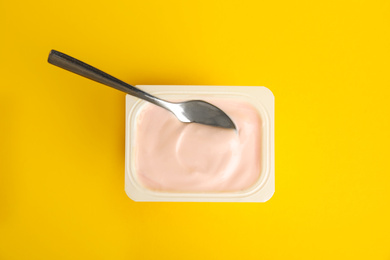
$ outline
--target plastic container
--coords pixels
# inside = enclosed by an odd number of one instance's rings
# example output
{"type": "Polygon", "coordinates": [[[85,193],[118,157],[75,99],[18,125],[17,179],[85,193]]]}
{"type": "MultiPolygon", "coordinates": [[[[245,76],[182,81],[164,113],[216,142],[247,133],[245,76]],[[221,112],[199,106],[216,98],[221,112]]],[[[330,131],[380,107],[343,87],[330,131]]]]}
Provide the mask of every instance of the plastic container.
{"type": "MultiPolygon", "coordinates": [[[[261,151],[261,169],[260,176],[256,183],[247,190],[234,192],[191,193],[181,192],[163,192],[151,190],[143,186],[137,179],[134,164],[134,151],[135,129],[137,117],[143,106],[146,102],[129,95],[126,96],[126,128],[125,151],[125,191],[130,198],[135,201],[158,201],[181,202],[264,202],[270,199],[274,193],[275,189],[274,162],[274,97],[271,91],[264,87],[248,86],[195,86],[143,85],[137,87],[163,99],[170,100],[183,100],[217,98],[221,99],[225,98],[248,102],[254,106],[262,120],[261,151]]],[[[150,158],[151,162],[154,158],[150,158]]]]}

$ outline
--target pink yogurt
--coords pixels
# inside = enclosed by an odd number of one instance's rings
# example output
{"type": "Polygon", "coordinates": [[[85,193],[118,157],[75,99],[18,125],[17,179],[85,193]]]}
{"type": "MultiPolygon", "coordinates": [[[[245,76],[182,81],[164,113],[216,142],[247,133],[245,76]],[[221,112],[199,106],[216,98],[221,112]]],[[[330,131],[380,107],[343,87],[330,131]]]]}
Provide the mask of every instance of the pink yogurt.
{"type": "Polygon", "coordinates": [[[209,99],[207,101],[217,106],[226,112],[234,122],[238,131],[202,125],[194,123],[182,123],[171,113],[157,106],[150,104],[146,104],[137,117],[135,142],[135,170],[138,181],[145,187],[151,190],[166,192],[230,192],[246,190],[252,186],[260,178],[261,160],[261,131],[262,121],[256,109],[251,105],[242,101],[209,99]]]}

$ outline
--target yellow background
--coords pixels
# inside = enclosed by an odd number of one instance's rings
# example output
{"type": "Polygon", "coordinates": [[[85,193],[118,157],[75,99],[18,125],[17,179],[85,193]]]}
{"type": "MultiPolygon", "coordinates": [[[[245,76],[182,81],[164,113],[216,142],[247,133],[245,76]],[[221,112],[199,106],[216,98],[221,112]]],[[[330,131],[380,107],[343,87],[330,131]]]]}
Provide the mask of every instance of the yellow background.
{"type": "Polygon", "coordinates": [[[116,0],[20,1],[0,0],[1,41],[0,46],[0,259],[277,259],[390,259],[390,169],[389,165],[390,129],[390,2],[386,0],[356,1],[240,1],[116,0]],[[125,94],[77,76],[48,64],[46,60],[50,49],[56,49],[92,64],[132,84],[265,85],[274,92],[276,103],[276,193],[270,201],[258,204],[230,203],[134,203],[124,193],[124,130],[125,94]]]}

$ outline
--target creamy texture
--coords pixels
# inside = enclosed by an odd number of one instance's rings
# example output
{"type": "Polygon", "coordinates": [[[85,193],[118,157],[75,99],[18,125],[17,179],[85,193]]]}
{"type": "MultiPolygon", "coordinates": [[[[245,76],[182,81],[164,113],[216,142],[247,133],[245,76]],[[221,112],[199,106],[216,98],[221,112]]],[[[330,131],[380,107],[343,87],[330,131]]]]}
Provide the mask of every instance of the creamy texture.
{"type": "Polygon", "coordinates": [[[139,182],[145,187],[152,190],[170,192],[227,192],[244,190],[250,187],[259,179],[261,163],[261,120],[256,109],[248,103],[230,100],[213,100],[206,100],[219,107],[229,115],[236,125],[238,133],[230,129],[225,129],[192,123],[182,123],[171,113],[155,105],[147,104],[140,112],[136,121],[136,133],[134,147],[135,156],[134,163],[136,176],[139,182]]]}

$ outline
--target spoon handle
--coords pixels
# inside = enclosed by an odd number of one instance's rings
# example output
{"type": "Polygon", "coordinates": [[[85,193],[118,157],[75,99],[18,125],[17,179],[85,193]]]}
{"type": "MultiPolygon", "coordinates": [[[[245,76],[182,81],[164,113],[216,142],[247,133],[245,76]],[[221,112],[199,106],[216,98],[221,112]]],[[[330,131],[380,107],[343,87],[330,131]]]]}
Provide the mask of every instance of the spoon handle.
{"type": "Polygon", "coordinates": [[[162,106],[165,102],[145,92],[110,75],[100,70],[77,59],[65,54],[55,50],[51,50],[48,58],[48,62],[54,65],[82,76],[98,82],[116,89],[129,94],[145,100],[160,106],[162,106]]]}

